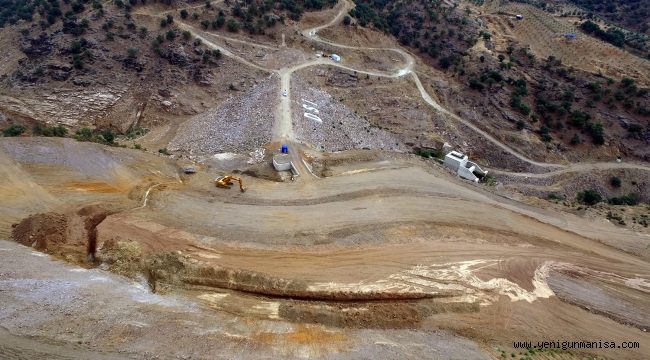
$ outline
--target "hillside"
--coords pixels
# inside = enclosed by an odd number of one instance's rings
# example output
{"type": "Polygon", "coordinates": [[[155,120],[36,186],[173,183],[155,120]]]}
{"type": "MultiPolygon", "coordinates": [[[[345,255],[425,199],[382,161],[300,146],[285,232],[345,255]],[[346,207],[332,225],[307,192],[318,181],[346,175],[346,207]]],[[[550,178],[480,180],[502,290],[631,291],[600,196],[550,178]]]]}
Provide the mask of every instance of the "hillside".
{"type": "Polygon", "coordinates": [[[410,359],[642,359],[650,342],[650,123],[650,61],[630,45],[626,32],[594,15],[573,14],[580,7],[563,0],[546,7],[535,1],[475,0],[253,0],[173,1],[2,0],[0,33],[0,304],[0,352],[12,358],[93,358],[410,359]],[[516,345],[522,339],[607,339],[609,347],[582,347],[516,345]]]}
{"type": "Polygon", "coordinates": [[[571,2],[598,16],[608,20],[618,25],[632,30],[639,31],[643,33],[650,34],[650,1],[646,0],[571,0],[571,2]]]}
{"type": "Polygon", "coordinates": [[[221,29],[231,34],[248,33],[273,38],[285,19],[299,19],[306,9],[320,9],[329,4],[318,1],[287,1],[273,5],[264,5],[260,0],[244,7],[237,4],[212,6],[204,2],[192,6],[192,12],[174,10],[175,2],[92,2],[80,0],[75,2],[54,0],[25,2],[9,0],[2,12],[0,43],[5,50],[0,87],[0,111],[12,121],[26,122],[28,130],[37,122],[66,125],[73,130],[83,126],[126,133],[130,130],[168,126],[173,128],[190,116],[212,108],[234,94],[251,88],[263,74],[253,69],[245,69],[181,28],[174,19],[192,21],[197,24],[206,22],[212,30],[221,29]],[[149,15],[151,9],[169,10],[173,12],[159,17],[149,15]]]}
{"type": "MultiPolygon", "coordinates": [[[[6,51],[0,90],[0,109],[9,123],[25,123],[27,135],[35,130],[36,123],[67,127],[69,135],[86,126],[96,135],[108,132],[133,137],[151,130],[151,134],[141,140],[143,147],[165,148],[179,138],[186,138],[182,124],[200,114],[225,113],[219,106],[244,108],[236,104],[250,100],[247,94],[278,68],[305,56],[282,45],[300,48],[303,55],[309,46],[294,30],[302,21],[312,22],[310,11],[326,10],[336,3],[332,1],[234,2],[189,3],[181,2],[62,2],[54,1],[6,2],[0,41],[6,51]],[[221,51],[246,56],[246,66],[221,51]],[[250,47],[248,41],[268,45],[250,47]]],[[[621,156],[648,160],[650,96],[648,92],[647,63],[622,49],[607,58],[590,57],[588,61],[572,54],[579,50],[590,54],[595,48],[611,53],[615,48],[585,34],[574,44],[553,40],[556,35],[536,36],[540,31],[527,31],[547,23],[564,30],[573,25],[562,17],[529,5],[504,3],[493,9],[491,3],[470,2],[457,5],[435,1],[388,2],[359,0],[342,22],[349,30],[383,33],[411,51],[424,65],[422,73],[439,80],[425,84],[446,106],[504,142],[539,159],[603,159],[621,156]],[[502,14],[526,12],[524,22],[515,22],[502,14]]],[[[487,147],[474,142],[463,147],[480,155],[487,163],[508,163],[487,147]]],[[[411,138],[417,131],[401,125],[388,127],[416,152],[420,142],[411,138]]],[[[345,58],[371,65],[381,57],[347,53],[345,58]]],[[[382,128],[387,122],[368,109],[358,108],[369,116],[370,124],[382,128]]],[[[431,134],[446,142],[462,144],[454,138],[431,134]]],[[[235,144],[229,146],[217,144],[207,148],[246,148],[235,144]]],[[[239,127],[261,126],[240,119],[239,127]]],[[[390,104],[385,113],[399,109],[390,104]]],[[[241,144],[252,144],[241,138],[241,144]]]]}

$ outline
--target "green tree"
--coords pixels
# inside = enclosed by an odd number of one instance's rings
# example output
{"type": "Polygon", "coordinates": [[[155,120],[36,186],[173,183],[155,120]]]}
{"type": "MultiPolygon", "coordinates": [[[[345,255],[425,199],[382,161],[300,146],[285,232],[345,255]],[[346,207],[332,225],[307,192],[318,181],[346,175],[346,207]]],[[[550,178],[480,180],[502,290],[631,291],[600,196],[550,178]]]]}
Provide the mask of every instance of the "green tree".
{"type": "Polygon", "coordinates": [[[113,144],[115,139],[115,134],[112,130],[108,129],[107,129],[103,131],[102,131],[101,135],[104,139],[106,143],[111,144],[113,144]]]}
{"type": "Polygon", "coordinates": [[[620,178],[616,176],[612,176],[610,179],[610,185],[613,187],[618,188],[621,186],[622,182],[620,178]]]}
{"type": "Polygon", "coordinates": [[[573,145],[577,145],[581,143],[581,139],[579,135],[577,133],[575,134],[574,134],[570,141],[570,144],[573,145]]]}
{"type": "Polygon", "coordinates": [[[6,137],[11,137],[18,136],[22,134],[26,131],[26,127],[24,125],[18,124],[14,124],[9,126],[3,130],[3,135],[6,137]]]}
{"type": "Polygon", "coordinates": [[[79,141],[89,141],[92,139],[93,135],[92,131],[90,128],[84,127],[77,130],[74,137],[79,141]]]}
{"type": "Polygon", "coordinates": [[[602,197],[597,191],[592,189],[589,189],[578,193],[576,199],[581,203],[588,205],[594,205],[602,201],[602,197]]]}
{"type": "Polygon", "coordinates": [[[232,32],[236,32],[239,30],[240,26],[239,22],[233,19],[229,19],[227,23],[227,27],[228,31],[232,32]]]}
{"type": "Polygon", "coordinates": [[[183,9],[180,11],[180,15],[182,19],[186,19],[187,18],[189,14],[187,10],[186,9],[183,9]]]}
{"type": "Polygon", "coordinates": [[[127,54],[128,58],[134,59],[137,58],[139,51],[137,48],[131,48],[127,49],[127,54]]]}

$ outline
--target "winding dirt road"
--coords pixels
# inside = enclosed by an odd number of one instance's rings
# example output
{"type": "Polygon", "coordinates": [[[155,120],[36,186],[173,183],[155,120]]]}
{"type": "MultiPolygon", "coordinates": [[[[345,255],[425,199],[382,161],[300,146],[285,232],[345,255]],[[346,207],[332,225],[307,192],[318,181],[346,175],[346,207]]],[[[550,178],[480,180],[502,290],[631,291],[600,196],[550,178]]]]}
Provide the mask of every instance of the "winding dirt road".
{"type": "MultiPolygon", "coordinates": [[[[416,58],[408,52],[400,48],[358,47],[335,43],[322,38],[317,34],[321,30],[339,24],[343,18],[355,5],[348,0],[340,0],[338,12],[332,19],[324,24],[303,30],[301,34],[308,39],[343,49],[387,51],[396,53],[404,59],[404,66],[392,72],[371,71],[352,67],[323,58],[310,59],[288,67],[276,69],[262,66],[233,53],[222,46],[209,39],[211,37],[243,44],[268,50],[278,50],[279,48],[275,46],[203,31],[178,20],[179,27],[192,33],[195,37],[199,38],[207,45],[215,49],[219,49],[224,55],[230,57],[243,64],[259,70],[277,74],[282,84],[280,91],[278,109],[276,113],[277,118],[272,131],[274,141],[296,142],[292,127],[291,105],[292,101],[290,85],[292,75],[295,71],[314,66],[331,66],[346,70],[378,77],[395,78],[404,77],[410,75],[423,100],[435,110],[468,127],[502,150],[531,165],[547,169],[553,174],[559,171],[566,172],[582,172],[597,168],[608,167],[611,163],[567,163],[563,164],[540,162],[529,158],[507,145],[469,121],[448,110],[439,103],[427,92],[414,68],[416,58]],[[286,97],[281,93],[286,90],[286,97]]],[[[648,167],[629,163],[627,168],[633,168],[647,170],[648,167]]],[[[166,13],[156,14],[140,13],[144,15],[161,16],[166,13]]],[[[298,163],[301,158],[297,157],[293,161],[298,163]]],[[[532,174],[536,176],[546,176],[542,174],[532,174]]],[[[301,166],[302,171],[307,170],[301,166]]],[[[528,173],[521,176],[529,176],[528,173]]]]}
{"type": "MultiPolygon", "coordinates": [[[[177,356],[270,357],[317,357],[424,358],[433,356],[475,359],[493,356],[495,346],[510,346],[514,340],[597,339],[605,334],[614,341],[639,341],[643,348],[609,353],[598,350],[596,354],[624,359],[640,359],[650,344],[645,315],[650,307],[649,235],[573,215],[528,206],[466,183],[437,168],[405,156],[387,160],[383,168],[344,158],[345,167],[335,176],[293,184],[245,177],[250,190],[244,193],[215,188],[208,173],[201,171],[179,182],[178,163],[146,153],[60,139],[1,139],[0,144],[0,173],[8,180],[0,184],[0,236],[10,234],[12,221],[34,212],[63,211],[76,204],[109,203],[119,210],[98,226],[99,242],[134,240],[147,252],[158,252],[184,260],[178,271],[179,292],[200,303],[159,296],[97,270],[71,269],[16,245],[0,242],[0,251],[14,255],[0,263],[0,300],[9,305],[0,310],[2,325],[20,334],[46,333],[64,341],[97,341],[98,347],[136,353],[173,343],[181,344],[170,352],[177,356]],[[478,346],[461,337],[436,341],[441,327],[473,339],[478,346]],[[565,284],[580,280],[591,296],[572,296],[575,287],[565,284]],[[70,316],[78,320],[70,331],[60,332],[60,323],[70,316]],[[577,307],[557,297],[552,285],[577,302],[577,307]],[[223,354],[205,336],[226,347],[223,354]],[[623,301],[630,306],[601,306],[623,301]],[[423,302],[387,301],[406,298],[423,302]]],[[[206,44],[245,65],[277,75],[282,84],[273,132],[273,140],[286,141],[304,179],[312,179],[302,161],[300,145],[293,134],[291,75],[301,68],[327,65],[383,77],[411,77],[428,105],[459,121],[465,121],[447,111],[429,95],[413,70],[415,58],[402,49],[373,49],[399,52],[405,59],[403,67],[392,72],[362,71],[318,57],[275,69],[266,68],[235,54],[217,41],[231,38],[213,35],[178,22],[206,44]]],[[[649,170],[645,165],[607,163],[558,165],[535,162],[519,154],[521,160],[553,170],[549,174],[621,167],[649,170]]],[[[353,5],[343,0],[334,19],[302,33],[319,42],[318,31],[338,23],[353,5]]],[[[482,132],[486,138],[514,156],[519,153],[482,132]]],[[[237,39],[240,43],[272,49],[277,48],[237,39]]]]}

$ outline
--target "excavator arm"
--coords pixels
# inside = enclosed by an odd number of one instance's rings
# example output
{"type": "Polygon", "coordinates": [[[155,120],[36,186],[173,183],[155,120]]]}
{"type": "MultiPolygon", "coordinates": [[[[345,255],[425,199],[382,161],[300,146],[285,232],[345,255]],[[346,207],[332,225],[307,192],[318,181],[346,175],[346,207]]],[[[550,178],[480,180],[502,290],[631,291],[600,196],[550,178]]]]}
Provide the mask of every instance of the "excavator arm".
{"type": "Polygon", "coordinates": [[[242,179],[240,178],[236,178],[232,176],[228,175],[215,179],[215,185],[219,187],[225,188],[229,188],[233,185],[233,181],[237,181],[239,183],[239,187],[241,192],[245,192],[245,188],[244,188],[242,179]]]}
{"type": "Polygon", "coordinates": [[[243,187],[243,183],[241,179],[242,178],[236,178],[237,182],[238,181],[240,189],[241,192],[245,192],[245,188],[243,187]]]}

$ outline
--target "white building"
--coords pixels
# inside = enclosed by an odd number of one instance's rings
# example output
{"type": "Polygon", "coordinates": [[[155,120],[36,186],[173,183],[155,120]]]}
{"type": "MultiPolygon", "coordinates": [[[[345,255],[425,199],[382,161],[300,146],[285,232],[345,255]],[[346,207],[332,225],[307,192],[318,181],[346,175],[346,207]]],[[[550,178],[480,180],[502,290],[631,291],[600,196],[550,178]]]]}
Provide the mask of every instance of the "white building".
{"type": "Polygon", "coordinates": [[[299,176],[300,174],[295,166],[291,160],[289,154],[278,154],[273,157],[272,162],[274,167],[278,172],[283,171],[291,171],[293,176],[299,176]]]}
{"type": "Polygon", "coordinates": [[[335,60],[333,61],[339,62],[341,61],[341,57],[340,56],[336,54],[332,54],[330,57],[330,59],[335,60]]]}
{"type": "Polygon", "coordinates": [[[452,151],[445,155],[444,162],[444,166],[448,167],[457,173],[461,177],[465,179],[477,182],[483,177],[487,175],[487,171],[483,171],[477,164],[472,162],[468,160],[468,156],[456,151],[452,151]]]}

